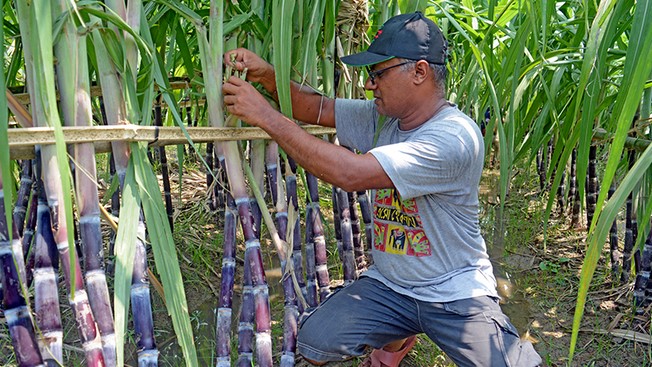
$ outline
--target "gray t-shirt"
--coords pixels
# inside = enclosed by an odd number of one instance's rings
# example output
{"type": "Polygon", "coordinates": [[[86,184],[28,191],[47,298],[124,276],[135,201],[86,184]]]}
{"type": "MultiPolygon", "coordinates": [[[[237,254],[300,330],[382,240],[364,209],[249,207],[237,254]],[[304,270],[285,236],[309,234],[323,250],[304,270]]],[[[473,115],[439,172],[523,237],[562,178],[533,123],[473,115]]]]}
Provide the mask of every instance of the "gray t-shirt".
{"type": "Polygon", "coordinates": [[[373,154],[397,189],[372,190],[374,213],[372,254],[375,264],[363,274],[379,280],[397,292],[428,302],[446,302],[484,295],[497,296],[495,279],[478,222],[478,187],[483,168],[484,154],[483,138],[477,124],[451,104],[447,106],[419,127],[409,131],[400,131],[398,119],[388,118],[379,125],[379,116],[373,101],[337,99],[335,105],[337,134],[340,144],[373,154]]]}

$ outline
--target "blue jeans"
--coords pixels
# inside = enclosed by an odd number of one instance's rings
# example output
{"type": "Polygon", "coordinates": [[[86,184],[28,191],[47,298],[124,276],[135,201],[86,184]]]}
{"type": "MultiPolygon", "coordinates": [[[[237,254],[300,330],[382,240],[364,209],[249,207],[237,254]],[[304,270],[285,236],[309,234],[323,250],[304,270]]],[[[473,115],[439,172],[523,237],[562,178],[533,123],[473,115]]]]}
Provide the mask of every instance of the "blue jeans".
{"type": "Polygon", "coordinates": [[[496,299],[484,296],[443,303],[424,302],[395,292],[375,279],[363,277],[335,293],[312,312],[302,317],[298,334],[298,352],[308,359],[315,361],[341,361],[349,357],[362,355],[367,345],[377,349],[391,342],[424,332],[459,366],[504,366],[527,367],[540,365],[542,361],[530,342],[522,341],[514,327],[503,313],[496,299]]]}

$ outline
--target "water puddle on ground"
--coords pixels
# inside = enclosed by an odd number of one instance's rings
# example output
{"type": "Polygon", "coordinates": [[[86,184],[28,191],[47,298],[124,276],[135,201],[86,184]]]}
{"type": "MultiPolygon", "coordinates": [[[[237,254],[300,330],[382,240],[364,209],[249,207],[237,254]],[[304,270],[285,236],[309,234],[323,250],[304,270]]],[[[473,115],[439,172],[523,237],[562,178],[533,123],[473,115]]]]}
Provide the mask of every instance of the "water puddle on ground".
{"type": "Polygon", "coordinates": [[[488,172],[480,186],[480,222],[497,283],[498,292],[501,298],[501,306],[504,312],[510,319],[522,337],[528,329],[531,318],[530,303],[524,296],[523,292],[518,289],[518,272],[510,272],[507,262],[509,258],[505,248],[505,237],[517,235],[508,233],[505,224],[507,220],[499,202],[499,193],[498,172],[488,172]]]}

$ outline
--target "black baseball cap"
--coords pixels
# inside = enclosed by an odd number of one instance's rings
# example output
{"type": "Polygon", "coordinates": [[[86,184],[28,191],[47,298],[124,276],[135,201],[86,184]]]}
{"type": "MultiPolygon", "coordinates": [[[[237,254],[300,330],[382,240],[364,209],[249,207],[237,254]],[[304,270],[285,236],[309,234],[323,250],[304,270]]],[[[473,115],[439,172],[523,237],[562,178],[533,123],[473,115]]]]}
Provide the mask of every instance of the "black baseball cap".
{"type": "Polygon", "coordinates": [[[430,63],[444,65],[446,61],[447,47],[447,42],[438,26],[420,12],[396,15],[386,21],[375,36],[367,51],[342,57],[341,60],[346,64],[354,66],[363,66],[376,64],[397,57],[413,60],[425,60],[430,63]]]}

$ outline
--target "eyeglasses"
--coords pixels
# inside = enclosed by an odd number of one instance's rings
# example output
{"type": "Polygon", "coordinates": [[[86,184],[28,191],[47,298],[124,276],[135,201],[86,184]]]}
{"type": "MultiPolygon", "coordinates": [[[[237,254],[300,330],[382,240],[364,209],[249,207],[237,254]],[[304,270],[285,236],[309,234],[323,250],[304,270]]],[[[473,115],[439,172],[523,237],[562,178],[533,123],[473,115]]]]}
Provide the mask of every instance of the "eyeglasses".
{"type": "Polygon", "coordinates": [[[407,61],[395,65],[389,66],[389,67],[378,70],[372,70],[371,67],[367,66],[366,68],[368,73],[368,76],[372,84],[376,84],[376,78],[380,78],[381,75],[385,72],[393,68],[412,63],[414,63],[414,61],[407,61]]]}

